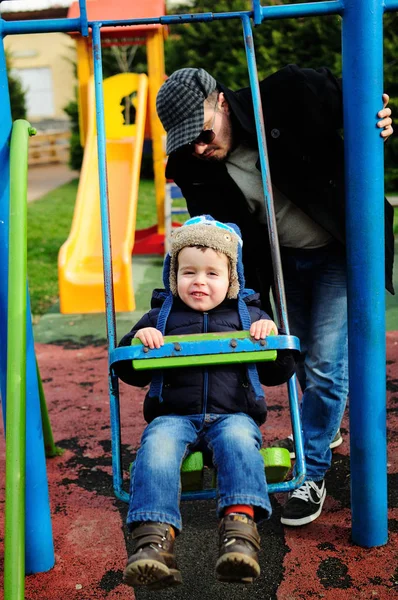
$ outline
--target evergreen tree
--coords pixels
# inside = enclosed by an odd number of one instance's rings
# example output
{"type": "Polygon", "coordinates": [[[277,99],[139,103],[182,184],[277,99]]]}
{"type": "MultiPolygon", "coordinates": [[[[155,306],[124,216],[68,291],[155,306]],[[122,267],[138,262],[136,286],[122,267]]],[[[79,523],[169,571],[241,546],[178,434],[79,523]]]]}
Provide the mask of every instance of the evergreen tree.
{"type": "Polygon", "coordinates": [[[13,120],[22,119],[26,119],[26,101],[25,92],[19,79],[10,74],[11,66],[11,61],[10,57],[6,52],[6,63],[8,82],[10,101],[12,118],[13,120]]]}
{"type": "MultiPolygon", "coordinates": [[[[258,74],[260,80],[286,65],[292,63],[307,67],[317,68],[321,66],[328,66],[337,77],[341,76],[342,69],[341,48],[341,17],[330,15],[329,16],[274,20],[266,21],[253,30],[258,74]]],[[[249,81],[243,39],[242,27],[240,19],[234,19],[197,23],[179,24],[170,26],[170,35],[165,45],[166,69],[168,74],[182,67],[202,67],[210,72],[214,77],[233,89],[249,85],[249,81]]],[[[390,96],[390,105],[394,115],[398,115],[398,16],[396,12],[385,14],[384,31],[384,48],[385,54],[384,89],[390,96]]],[[[213,0],[196,0],[190,5],[178,6],[174,12],[180,14],[184,13],[225,12],[251,10],[252,4],[250,0],[218,0],[216,4],[213,0]]],[[[386,166],[386,191],[398,191],[398,137],[394,134],[385,146],[386,166]]],[[[268,0],[268,4],[291,3],[291,0],[268,0]]]]}
{"type": "MultiPolygon", "coordinates": [[[[314,18],[289,19],[266,21],[253,30],[258,73],[260,80],[289,63],[294,63],[315,68],[327,64],[338,76],[341,72],[340,27],[340,19],[334,15],[314,18]]],[[[233,89],[248,85],[248,75],[241,20],[232,20],[216,20],[211,22],[182,24],[170,26],[170,35],[166,43],[166,69],[169,74],[179,68],[191,66],[200,66],[211,72],[214,77],[233,89]]],[[[218,0],[216,9],[218,13],[236,11],[251,10],[251,0],[218,0]]],[[[193,6],[178,7],[178,13],[187,12],[210,12],[214,10],[214,3],[210,0],[195,0],[193,6]]]]}
{"type": "Polygon", "coordinates": [[[143,73],[147,73],[147,67],[146,50],[145,45],[136,45],[132,46],[116,46],[104,47],[102,50],[103,74],[104,78],[106,78],[116,74],[126,72],[143,73]]]}
{"type": "Polygon", "coordinates": [[[63,109],[70,119],[71,125],[71,133],[69,157],[69,165],[72,170],[80,170],[82,164],[84,151],[80,142],[79,119],[78,103],[77,98],[77,90],[75,90],[75,100],[71,100],[63,109]]]}

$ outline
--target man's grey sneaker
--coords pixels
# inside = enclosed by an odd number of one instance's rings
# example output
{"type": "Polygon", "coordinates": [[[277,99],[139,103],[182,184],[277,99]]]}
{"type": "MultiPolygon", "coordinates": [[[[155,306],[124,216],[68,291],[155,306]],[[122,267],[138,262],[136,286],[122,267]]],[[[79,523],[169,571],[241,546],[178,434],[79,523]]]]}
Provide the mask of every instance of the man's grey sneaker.
{"type": "MultiPolygon", "coordinates": [[[[277,440],[277,441],[271,444],[271,447],[276,447],[288,449],[291,459],[295,459],[295,452],[293,439],[293,435],[291,433],[288,437],[281,440],[277,440]]],[[[343,439],[339,428],[336,434],[330,445],[331,450],[339,446],[343,443],[343,439]]]]}
{"type": "Polygon", "coordinates": [[[310,523],[320,516],[326,495],[326,490],[324,480],[319,482],[307,481],[299,488],[290,493],[287,501],[282,510],[281,522],[285,525],[294,526],[301,526],[310,523]]]}
{"type": "Polygon", "coordinates": [[[338,429],[338,430],[330,445],[330,448],[333,449],[339,447],[343,442],[343,440],[340,429],[338,429]]]}

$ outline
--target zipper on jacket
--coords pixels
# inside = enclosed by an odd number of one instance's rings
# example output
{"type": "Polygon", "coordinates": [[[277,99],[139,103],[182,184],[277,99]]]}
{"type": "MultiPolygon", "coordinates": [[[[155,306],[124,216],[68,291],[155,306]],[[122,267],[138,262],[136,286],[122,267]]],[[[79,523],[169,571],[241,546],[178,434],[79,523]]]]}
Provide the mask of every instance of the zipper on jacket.
{"type": "MultiPolygon", "coordinates": [[[[207,367],[204,367],[204,372],[203,395],[203,415],[205,418],[207,408],[208,384],[208,371],[207,367]]],[[[208,332],[208,313],[204,311],[203,316],[203,332],[206,333],[208,332]]]]}

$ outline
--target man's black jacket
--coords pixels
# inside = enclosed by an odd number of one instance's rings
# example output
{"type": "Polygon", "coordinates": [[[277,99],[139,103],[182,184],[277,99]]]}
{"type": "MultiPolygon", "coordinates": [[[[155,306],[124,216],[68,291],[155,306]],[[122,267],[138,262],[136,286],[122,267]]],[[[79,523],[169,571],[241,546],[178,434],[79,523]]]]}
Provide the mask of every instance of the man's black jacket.
{"type": "MultiPolygon", "coordinates": [[[[339,132],[343,125],[341,84],[328,69],[302,69],[294,65],[289,65],[259,83],[264,115],[270,171],[273,184],[295,204],[333,236],[342,245],[345,241],[344,147],[339,132]]],[[[227,172],[224,162],[201,161],[186,151],[178,151],[169,156],[166,174],[179,185],[187,202],[188,209],[191,216],[207,213],[221,221],[235,222],[241,229],[244,242],[243,257],[247,286],[260,290],[264,308],[268,309],[269,289],[273,282],[271,259],[266,226],[257,222],[249,207],[241,190],[227,172]]],[[[230,106],[234,133],[240,139],[257,148],[254,116],[250,87],[234,92],[219,83],[218,88],[223,91],[230,106]]],[[[394,250],[393,223],[393,209],[385,199],[386,273],[386,288],[393,294],[392,273],[394,250]]]]}

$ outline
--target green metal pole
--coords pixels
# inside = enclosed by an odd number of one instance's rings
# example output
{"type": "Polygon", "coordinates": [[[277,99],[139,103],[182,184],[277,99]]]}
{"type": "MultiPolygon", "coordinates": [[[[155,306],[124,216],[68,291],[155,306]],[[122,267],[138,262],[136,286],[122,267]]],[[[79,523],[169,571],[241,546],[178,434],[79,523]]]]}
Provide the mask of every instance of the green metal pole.
{"type": "Polygon", "coordinates": [[[28,148],[28,136],[36,133],[27,121],[19,120],[14,123],[11,139],[10,158],[10,212],[9,235],[9,261],[8,300],[8,328],[7,385],[6,401],[7,405],[6,452],[5,540],[4,585],[4,600],[24,600],[25,556],[25,509],[26,391],[26,321],[27,299],[26,291],[27,269],[27,180],[18,176],[22,166],[27,170],[27,152],[21,152],[21,148],[28,148]]]}
{"type": "Polygon", "coordinates": [[[56,446],[55,444],[46,404],[44,391],[41,378],[38,364],[36,359],[37,378],[39,393],[40,404],[40,408],[42,423],[44,442],[45,449],[45,453],[47,458],[58,456],[63,454],[63,449],[56,446]]]}

